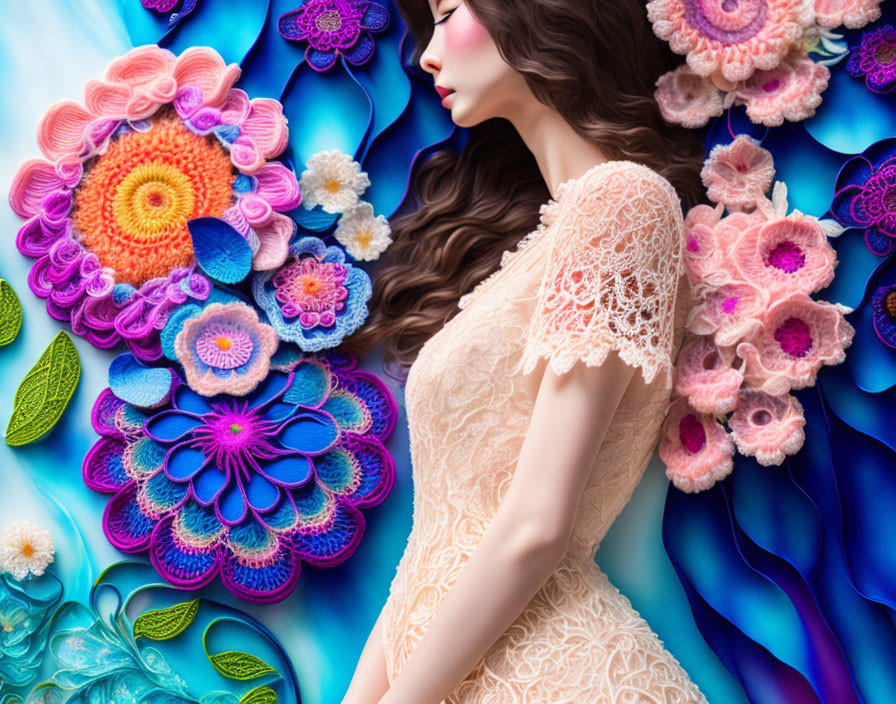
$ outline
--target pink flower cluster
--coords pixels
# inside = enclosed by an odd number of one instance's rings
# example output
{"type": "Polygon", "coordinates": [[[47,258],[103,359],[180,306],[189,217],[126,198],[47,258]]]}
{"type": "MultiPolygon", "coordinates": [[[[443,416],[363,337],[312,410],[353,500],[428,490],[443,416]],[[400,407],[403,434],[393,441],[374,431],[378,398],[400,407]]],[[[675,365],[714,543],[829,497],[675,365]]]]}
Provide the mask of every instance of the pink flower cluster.
{"type": "Polygon", "coordinates": [[[855,333],[839,306],[812,299],[809,295],[827,286],[833,278],[837,258],[820,221],[797,210],[788,215],[783,183],[776,183],[771,201],[766,195],[775,171],[771,154],[748,135],[740,135],[730,144],[713,147],[700,174],[715,207],[700,204],[689,211],[685,220],[685,266],[697,300],[686,325],[692,336],[682,347],[676,368],[675,395],[665,421],[659,451],[672,483],[684,491],[702,491],[731,472],[735,448],[765,465],[778,464],[802,447],[804,418],[799,402],[788,392],[813,385],[820,366],[841,363],[855,333]]]}
{"type": "Polygon", "coordinates": [[[880,0],[760,0],[649,0],[646,7],[655,35],[669,42],[673,51],[686,56],[686,63],[657,79],[655,97],[665,120],[692,128],[699,127],[734,104],[745,105],[748,117],[754,122],[768,126],[779,126],[784,120],[799,121],[812,116],[828,83],[830,73],[827,66],[808,58],[808,50],[821,51],[816,47],[820,39],[835,37],[828,30],[841,24],[851,28],[861,27],[881,17],[880,0]]]}

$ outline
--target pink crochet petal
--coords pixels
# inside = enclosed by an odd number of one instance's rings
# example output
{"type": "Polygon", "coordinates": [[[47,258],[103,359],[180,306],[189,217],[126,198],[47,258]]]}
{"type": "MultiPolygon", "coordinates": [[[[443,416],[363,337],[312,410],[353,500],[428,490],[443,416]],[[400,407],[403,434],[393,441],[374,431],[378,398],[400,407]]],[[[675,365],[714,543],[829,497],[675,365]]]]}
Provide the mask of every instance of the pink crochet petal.
{"type": "Polygon", "coordinates": [[[758,228],[770,218],[761,208],[757,208],[750,213],[740,211],[732,213],[723,218],[716,227],[714,233],[717,245],[723,253],[721,257],[727,264],[726,268],[735,273],[737,268],[733,260],[733,252],[736,244],[753,228],[758,228]]]}
{"type": "Polygon", "coordinates": [[[734,442],[722,426],[711,416],[697,413],[690,408],[686,399],[680,396],[671,405],[664,421],[659,447],[659,456],[666,466],[666,475],[678,489],[687,492],[697,492],[707,489],[730,473],[733,467],[734,442]]]}
{"type": "Polygon", "coordinates": [[[743,372],[731,366],[736,357],[732,348],[718,348],[709,338],[699,337],[684,345],[679,354],[676,371],[675,391],[688,399],[691,407],[697,411],[711,415],[722,416],[732,411],[737,403],[738,394],[743,378],[743,372]]]}
{"type": "Polygon", "coordinates": [[[238,170],[247,175],[254,175],[260,167],[266,163],[262,152],[251,138],[241,135],[230,145],[230,153],[231,161],[238,170]]]}
{"type": "Polygon", "coordinates": [[[34,158],[25,161],[20,166],[14,177],[10,188],[9,199],[10,206],[16,214],[23,218],[29,218],[42,212],[41,202],[48,193],[63,187],[62,181],[57,174],[53,164],[43,159],[34,158]]]}
{"type": "Polygon", "coordinates": [[[713,146],[701,172],[701,178],[707,189],[707,195],[713,202],[725,204],[730,211],[751,209],[755,205],[758,197],[767,192],[771,185],[775,171],[772,154],[767,150],[761,147],[757,141],[748,135],[740,133],[731,144],[713,146]]]}
{"type": "Polygon", "coordinates": [[[223,123],[228,124],[241,126],[249,113],[251,103],[248,94],[243,90],[234,88],[230,90],[224,104],[221,108],[222,118],[223,123]]]}
{"type": "Polygon", "coordinates": [[[225,65],[223,60],[217,52],[209,47],[191,47],[177,57],[173,72],[178,86],[193,85],[199,88],[203,94],[203,102],[204,106],[220,108],[226,101],[229,91],[240,75],[241,69],[235,64],[225,65]]]}
{"type": "Polygon", "coordinates": [[[754,73],[737,91],[738,98],[746,103],[746,112],[752,122],[769,126],[780,126],[786,120],[797,122],[812,116],[822,99],[821,93],[827,88],[830,72],[827,66],[815,62],[806,56],[795,52],[773,69],[754,73]]]}
{"type": "Polygon", "coordinates": [[[833,279],[837,259],[835,251],[828,242],[826,233],[816,218],[797,213],[785,217],[769,221],[745,231],[735,246],[732,255],[739,271],[746,280],[764,290],[771,298],[782,297],[791,292],[811,293],[828,285],[833,279]]]}
{"type": "Polygon", "coordinates": [[[687,323],[687,328],[697,335],[711,335],[718,347],[730,347],[754,335],[762,328],[765,308],[763,293],[753,285],[737,281],[730,281],[725,283],[695,288],[701,301],[691,309],[687,323]]]}
{"type": "Polygon", "coordinates": [[[91,78],[85,85],[85,104],[89,112],[103,117],[121,119],[127,116],[127,105],[131,95],[131,88],[125,83],[111,83],[91,78]]]}
{"type": "Polygon", "coordinates": [[[259,248],[253,257],[252,266],[253,270],[265,270],[276,269],[284,264],[288,256],[289,242],[295,230],[295,225],[289,217],[278,213],[274,213],[269,223],[255,230],[260,242],[259,248]]]}
{"type": "Polygon", "coordinates": [[[697,75],[684,63],[673,71],[663,74],[656,82],[654,96],[665,120],[671,123],[683,125],[688,128],[699,128],[706,124],[711,118],[722,114],[724,108],[722,94],[712,83],[702,76],[697,75]]]}
{"type": "Polygon", "coordinates": [[[764,326],[752,339],[737,346],[737,355],[746,361],[745,386],[757,388],[773,395],[781,395],[791,390],[813,385],[818,370],[824,364],[838,364],[845,359],[845,349],[852,341],[854,330],[836,307],[829,303],[813,301],[807,294],[796,293],[776,302],[769,308],[764,326]]]}
{"type": "Polygon", "coordinates": [[[153,81],[162,75],[170,75],[175,65],[175,55],[167,49],[163,49],[155,45],[144,45],[133,49],[110,63],[106,73],[106,80],[112,83],[123,83],[133,88],[142,86],[153,81]]]}
{"type": "Polygon", "coordinates": [[[149,118],[164,104],[172,102],[177,92],[177,83],[174,77],[169,75],[163,75],[150,82],[133,89],[132,96],[127,105],[126,110],[128,119],[135,121],[149,118]]]}
{"type": "Polygon", "coordinates": [[[255,193],[247,193],[240,197],[237,204],[241,213],[251,227],[254,228],[260,227],[270,222],[273,216],[273,211],[269,202],[265,199],[255,193]]]}
{"type": "Polygon", "coordinates": [[[255,174],[257,181],[256,194],[266,200],[274,210],[281,212],[292,210],[301,204],[301,195],[298,182],[294,172],[279,162],[268,162],[260,167],[255,174]]]}
{"type": "Polygon", "coordinates": [[[724,261],[724,252],[717,248],[714,231],[719,222],[721,208],[713,208],[704,204],[700,204],[691,208],[686,215],[684,227],[684,246],[683,251],[685,267],[692,285],[696,285],[705,277],[720,270],[724,261]]]}
{"type": "Polygon", "coordinates": [[[772,396],[762,391],[753,389],[746,389],[741,392],[737,408],[729,420],[732,436],[741,454],[755,457],[761,465],[780,465],[788,455],[794,454],[802,447],[805,437],[803,428],[805,420],[801,404],[791,395],[772,396]]]}
{"type": "Polygon", "coordinates": [[[881,14],[880,4],[882,0],[815,0],[814,6],[817,24],[828,29],[843,25],[851,29],[859,28],[880,18],[881,14]]]}
{"type": "Polygon", "coordinates": [[[97,117],[73,101],[60,101],[50,106],[41,118],[37,128],[37,143],[44,154],[49,160],[54,161],[63,156],[78,154],[84,141],[84,135],[86,127],[97,117]]]}
{"type": "Polygon", "coordinates": [[[287,121],[284,115],[281,103],[277,100],[266,98],[256,98],[251,101],[251,106],[247,117],[241,126],[241,133],[251,138],[257,146],[266,160],[276,157],[286,148],[288,141],[288,134],[287,121]]]}

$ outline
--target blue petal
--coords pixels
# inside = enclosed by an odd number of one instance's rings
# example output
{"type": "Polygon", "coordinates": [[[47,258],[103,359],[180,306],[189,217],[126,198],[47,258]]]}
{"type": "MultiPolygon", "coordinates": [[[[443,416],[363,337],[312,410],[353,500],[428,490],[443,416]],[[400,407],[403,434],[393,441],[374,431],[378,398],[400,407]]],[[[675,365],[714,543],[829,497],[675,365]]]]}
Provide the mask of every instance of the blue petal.
{"type": "Polygon", "coordinates": [[[193,248],[197,262],[208,275],[224,283],[236,283],[243,280],[251,270],[252,252],[249,243],[236,229],[222,219],[213,217],[199,217],[186,222],[192,238],[193,248]]]}
{"type": "Polygon", "coordinates": [[[169,410],[155,415],[148,419],[144,426],[145,431],[151,438],[163,442],[171,443],[179,440],[192,430],[205,424],[200,418],[175,410],[169,410]]]}
{"type": "Polygon", "coordinates": [[[374,40],[364,32],[356,44],[348,51],[343,53],[346,60],[355,65],[361,65],[367,62],[373,56],[374,50],[374,40]]]}
{"type": "Polygon", "coordinates": [[[188,319],[199,315],[203,309],[199,306],[194,304],[187,304],[179,307],[170,315],[160,335],[163,354],[169,359],[173,361],[177,361],[177,356],[174,347],[174,341],[177,335],[182,329],[184,324],[188,319]]]}
{"type": "Polygon", "coordinates": [[[165,468],[166,473],[172,480],[182,482],[190,479],[206,464],[207,459],[203,453],[187,444],[181,444],[172,448],[166,457],[165,468]]]}
{"type": "Polygon", "coordinates": [[[361,20],[361,28],[376,32],[381,31],[388,26],[390,17],[386,8],[374,2],[370,2],[361,20]]]}
{"type": "Polygon", "coordinates": [[[270,373],[249,396],[248,400],[250,408],[258,408],[277,398],[289,387],[290,377],[288,374],[274,371],[270,373]]]}
{"type": "Polygon", "coordinates": [[[205,468],[196,476],[192,483],[194,494],[198,502],[204,505],[208,505],[212,503],[227,484],[227,474],[213,465],[205,468]]]}
{"type": "Polygon", "coordinates": [[[289,488],[297,487],[307,482],[312,472],[312,466],[309,458],[299,455],[289,455],[264,463],[260,463],[260,471],[274,482],[289,488]]]}
{"type": "Polygon", "coordinates": [[[253,472],[247,488],[247,498],[249,503],[255,510],[263,512],[273,509],[278,503],[280,499],[280,489],[260,474],[253,472]]]}
{"type": "Polygon", "coordinates": [[[331,373],[321,365],[303,361],[293,370],[294,376],[292,385],[282,399],[287,402],[305,406],[318,407],[326,400],[331,387],[331,373]]]}
{"type": "Polygon", "coordinates": [[[233,525],[238,523],[246,516],[247,506],[237,481],[233,481],[229,485],[222,493],[219,498],[216,508],[220,519],[225,523],[233,525]]]}
{"type": "Polygon", "coordinates": [[[192,390],[189,386],[182,384],[175,391],[173,401],[175,407],[179,410],[189,413],[199,415],[204,415],[213,411],[207,400],[192,390]]]}
{"type": "Polygon", "coordinates": [[[309,45],[306,51],[305,55],[308,65],[317,71],[325,71],[334,65],[336,57],[336,50],[324,51],[319,50],[309,45]]]}
{"type": "Polygon", "coordinates": [[[304,411],[288,421],[281,431],[279,439],[282,444],[287,447],[308,455],[320,454],[326,451],[337,441],[340,435],[340,431],[332,417],[328,413],[304,411]]]}
{"type": "Polygon", "coordinates": [[[108,374],[109,378],[109,385],[112,391],[119,399],[138,407],[152,407],[157,406],[166,401],[170,392],[173,379],[171,370],[165,367],[155,368],[148,367],[141,363],[130,353],[125,353],[116,357],[110,365],[108,374]]]}

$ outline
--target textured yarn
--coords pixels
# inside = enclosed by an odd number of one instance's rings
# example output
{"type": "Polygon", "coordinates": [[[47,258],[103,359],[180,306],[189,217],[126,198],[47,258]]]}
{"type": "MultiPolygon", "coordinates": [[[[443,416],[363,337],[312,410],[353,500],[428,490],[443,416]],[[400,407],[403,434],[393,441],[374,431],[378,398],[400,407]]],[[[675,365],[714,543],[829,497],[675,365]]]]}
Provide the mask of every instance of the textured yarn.
{"type": "Polygon", "coordinates": [[[672,654],[596,564],[595,555],[601,540],[634,491],[653,452],[669,393],[668,376],[690,302],[681,259],[683,221],[680,202],[672,185],[652,169],[628,160],[600,163],[580,177],[560,184],[556,200],[545,204],[539,227],[503,258],[502,267],[460,300],[462,310],[424,345],[409,372],[405,392],[414,485],[413,527],[383,610],[383,636],[389,681],[394,680],[427,630],[441,602],[497,512],[511,482],[546,365],[563,372],[577,359],[599,365],[611,348],[639,369],[623,398],[592,469],[574,523],[569,551],[526,607],[446,700],[445,704],[706,704],[705,699],[672,654]],[[537,374],[520,373],[524,362],[537,374]]]}

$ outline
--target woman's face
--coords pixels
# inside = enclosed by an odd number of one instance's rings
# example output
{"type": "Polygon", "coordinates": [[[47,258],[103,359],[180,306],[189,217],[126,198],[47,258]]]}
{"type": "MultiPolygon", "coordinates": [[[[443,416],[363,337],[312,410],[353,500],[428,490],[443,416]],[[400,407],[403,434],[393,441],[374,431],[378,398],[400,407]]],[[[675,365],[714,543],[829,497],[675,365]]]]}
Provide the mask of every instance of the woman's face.
{"type": "Polygon", "coordinates": [[[530,91],[522,75],[514,69],[500,56],[497,46],[486,28],[478,21],[464,0],[428,0],[435,24],[432,37],[420,58],[420,67],[433,75],[436,87],[452,92],[443,99],[443,105],[451,111],[452,120],[459,126],[470,127],[491,118],[509,116],[530,91]]]}

